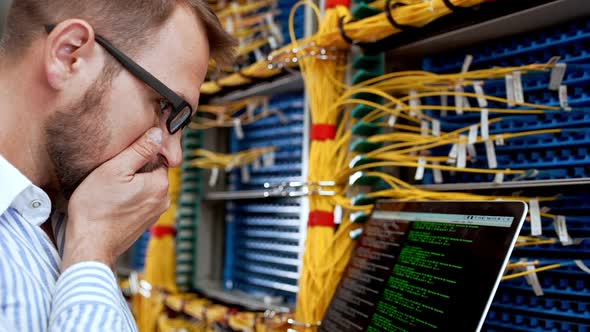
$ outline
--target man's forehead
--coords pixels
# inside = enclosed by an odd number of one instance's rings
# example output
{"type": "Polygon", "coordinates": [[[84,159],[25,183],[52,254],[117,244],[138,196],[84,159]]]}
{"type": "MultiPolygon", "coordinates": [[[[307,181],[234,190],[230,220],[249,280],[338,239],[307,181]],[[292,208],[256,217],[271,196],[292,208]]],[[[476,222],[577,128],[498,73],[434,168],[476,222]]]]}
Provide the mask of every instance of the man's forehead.
{"type": "Polygon", "coordinates": [[[147,50],[146,59],[146,66],[153,68],[155,76],[194,107],[197,105],[200,85],[204,79],[207,69],[209,55],[207,38],[203,28],[193,13],[184,6],[178,6],[171,18],[164,25],[158,33],[154,34],[153,46],[147,50]]]}

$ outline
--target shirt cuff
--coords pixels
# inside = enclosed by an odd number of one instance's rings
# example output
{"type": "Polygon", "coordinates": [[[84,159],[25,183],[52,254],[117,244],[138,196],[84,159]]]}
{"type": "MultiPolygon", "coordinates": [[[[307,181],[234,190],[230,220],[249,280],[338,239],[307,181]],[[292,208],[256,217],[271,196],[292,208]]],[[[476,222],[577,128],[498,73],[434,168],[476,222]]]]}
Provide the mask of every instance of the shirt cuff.
{"type": "Polygon", "coordinates": [[[73,305],[81,303],[90,303],[101,304],[116,308],[120,308],[120,291],[113,271],[105,264],[98,262],[87,261],[89,262],[82,262],[72,265],[61,274],[57,281],[55,295],[53,302],[53,312],[57,314],[73,305]]]}

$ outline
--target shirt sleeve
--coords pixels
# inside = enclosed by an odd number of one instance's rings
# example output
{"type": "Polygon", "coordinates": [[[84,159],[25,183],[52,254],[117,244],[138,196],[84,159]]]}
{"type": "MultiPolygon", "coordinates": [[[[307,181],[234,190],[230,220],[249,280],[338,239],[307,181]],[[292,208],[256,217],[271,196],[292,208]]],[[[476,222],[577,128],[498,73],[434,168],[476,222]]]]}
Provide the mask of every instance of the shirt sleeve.
{"type": "Polygon", "coordinates": [[[97,262],[82,262],[72,266],[62,273],[57,282],[50,315],[49,332],[88,331],[114,331],[133,332],[137,330],[129,309],[121,294],[113,272],[104,264],[97,262]]]}

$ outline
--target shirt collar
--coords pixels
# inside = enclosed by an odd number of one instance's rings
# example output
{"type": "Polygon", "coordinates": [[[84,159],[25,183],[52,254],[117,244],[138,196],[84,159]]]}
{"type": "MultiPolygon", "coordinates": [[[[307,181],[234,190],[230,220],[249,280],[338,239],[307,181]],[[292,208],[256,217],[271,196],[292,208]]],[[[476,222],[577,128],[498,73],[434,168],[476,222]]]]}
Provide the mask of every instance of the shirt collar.
{"type": "Polygon", "coordinates": [[[45,222],[49,217],[51,210],[51,202],[48,196],[43,190],[36,186],[25,176],[0,154],[0,213],[4,213],[9,207],[15,209],[24,219],[33,224],[38,226],[45,222]]]}

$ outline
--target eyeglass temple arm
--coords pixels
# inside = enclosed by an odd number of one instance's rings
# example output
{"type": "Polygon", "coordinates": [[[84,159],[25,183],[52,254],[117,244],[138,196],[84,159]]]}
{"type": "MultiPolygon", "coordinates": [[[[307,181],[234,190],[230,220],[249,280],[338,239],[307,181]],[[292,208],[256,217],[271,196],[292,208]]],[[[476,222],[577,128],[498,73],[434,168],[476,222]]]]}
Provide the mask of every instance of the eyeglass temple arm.
{"type": "MultiPolygon", "coordinates": [[[[100,35],[95,34],[95,40],[103,47],[128,70],[134,75],[145,83],[172,103],[175,107],[180,105],[184,100],[155,77],[116,48],[100,35]]],[[[55,28],[56,24],[54,24],[44,26],[48,34],[55,28]]]]}

